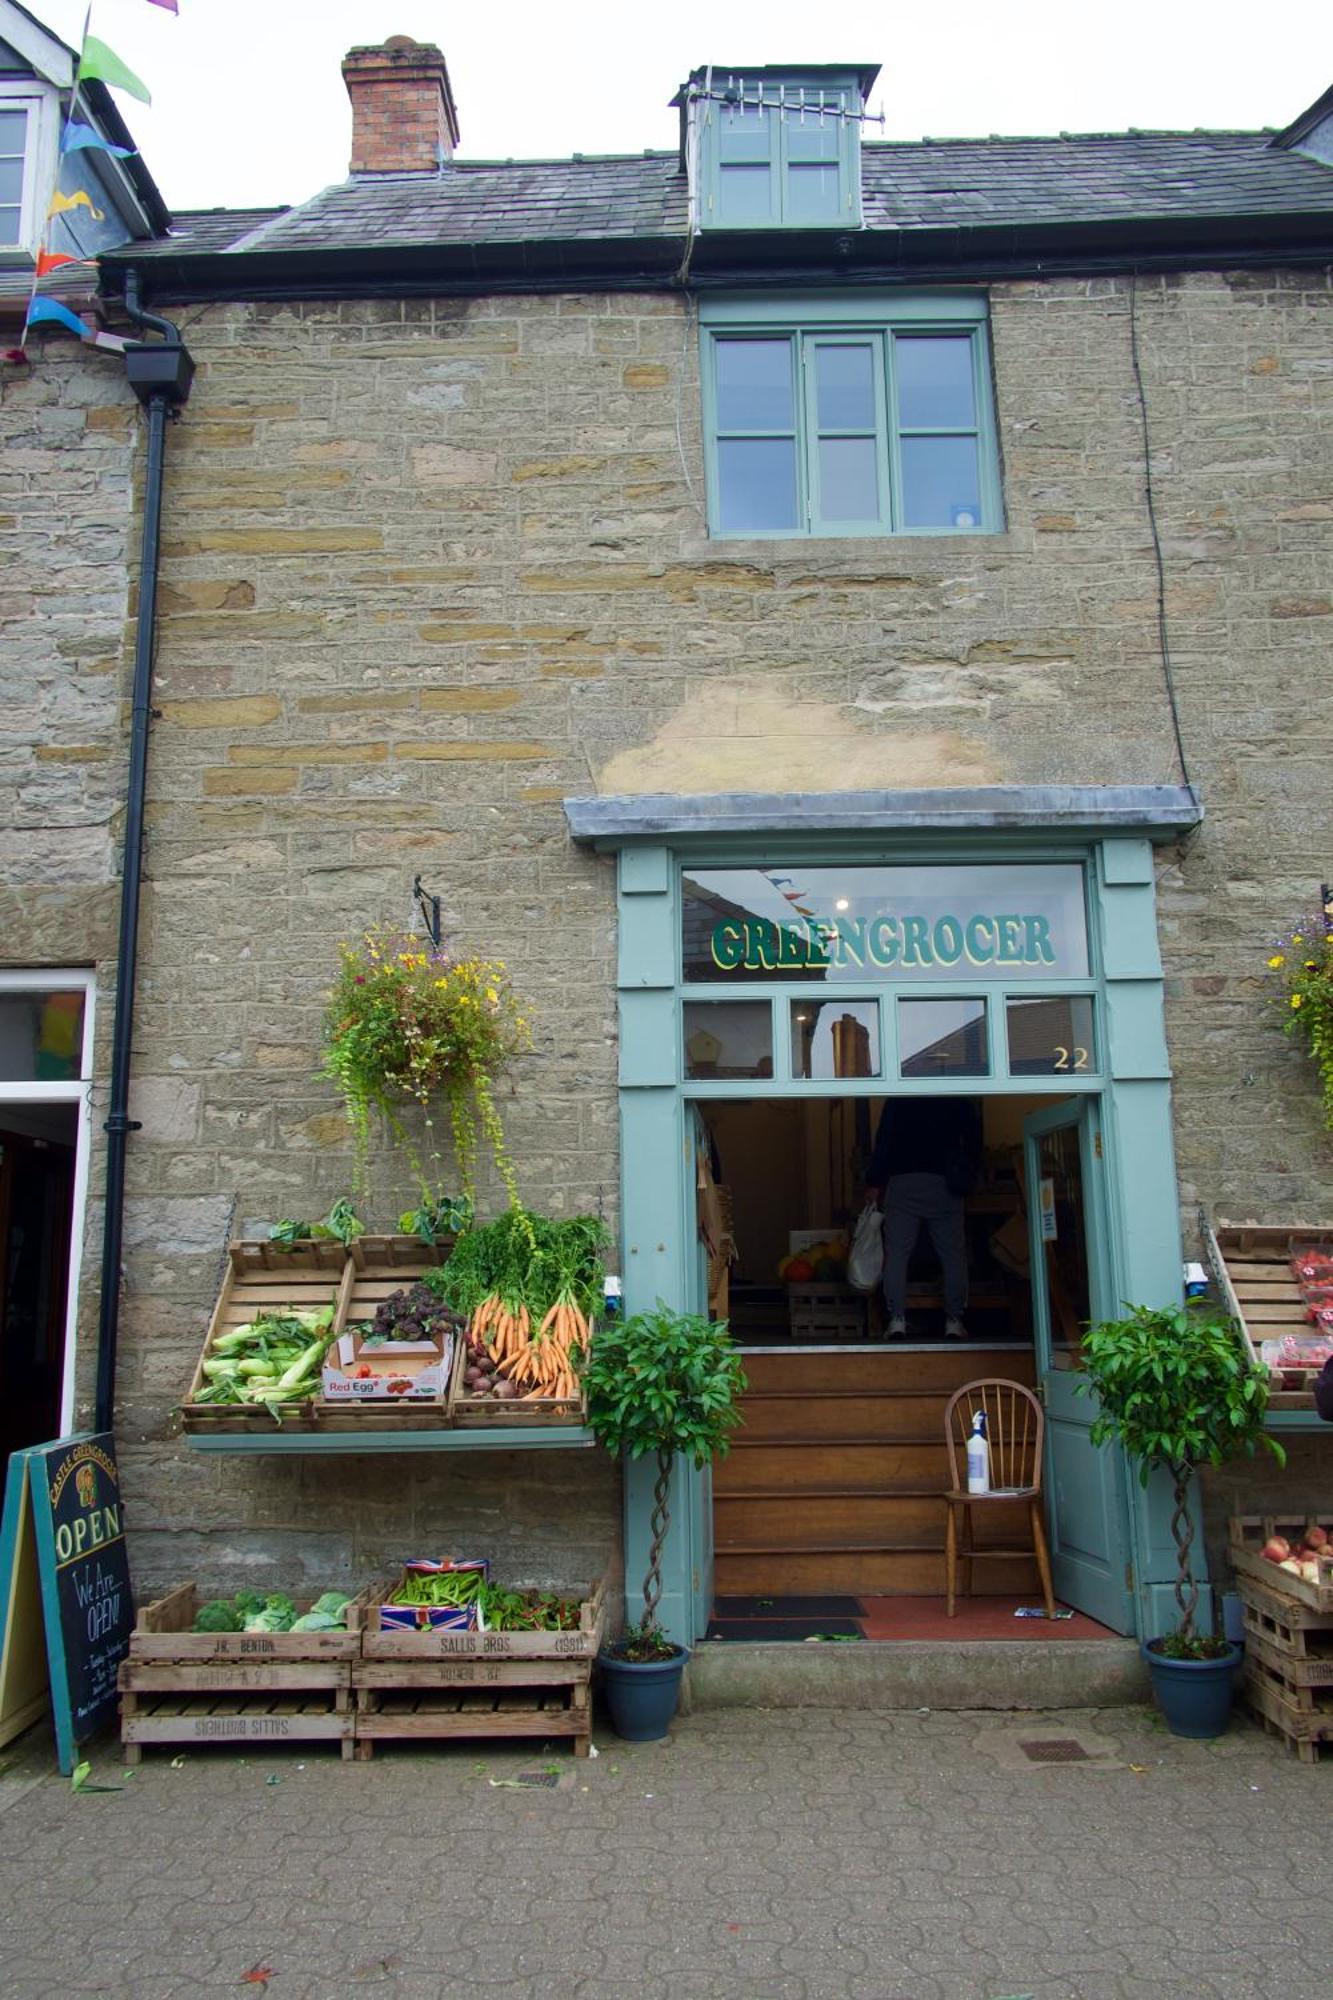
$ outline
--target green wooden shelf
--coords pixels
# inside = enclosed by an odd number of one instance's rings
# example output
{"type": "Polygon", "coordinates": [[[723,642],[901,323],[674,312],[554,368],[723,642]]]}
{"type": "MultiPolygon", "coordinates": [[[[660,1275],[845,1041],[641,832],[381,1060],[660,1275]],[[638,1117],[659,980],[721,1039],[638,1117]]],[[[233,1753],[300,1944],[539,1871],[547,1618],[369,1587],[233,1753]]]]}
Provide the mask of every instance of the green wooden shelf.
{"type": "Polygon", "coordinates": [[[403,1453],[407,1452],[524,1450],[590,1448],[596,1441],[587,1427],[541,1426],[498,1426],[491,1428],[358,1433],[354,1431],[269,1433],[236,1432],[211,1434],[190,1431],[184,1434],[188,1449],[210,1453],[237,1453],[255,1455],[403,1453]]]}

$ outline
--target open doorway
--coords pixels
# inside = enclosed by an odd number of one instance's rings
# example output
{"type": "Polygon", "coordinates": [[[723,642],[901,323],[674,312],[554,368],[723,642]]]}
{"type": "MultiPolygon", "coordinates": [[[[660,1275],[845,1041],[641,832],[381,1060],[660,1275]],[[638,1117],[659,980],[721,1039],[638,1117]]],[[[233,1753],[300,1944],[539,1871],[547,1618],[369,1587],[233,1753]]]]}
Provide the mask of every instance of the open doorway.
{"type": "Polygon", "coordinates": [[[75,1311],[88,1172],[90,1083],[93,1029],[94,982],[91,973],[63,968],[57,971],[0,970],[0,1448],[5,1453],[60,1437],[72,1420],[75,1311]]]}
{"type": "Polygon", "coordinates": [[[0,1105],[0,1445],[6,1458],[13,1450],[60,1436],[64,1377],[78,1115],[73,1105],[0,1105]]]}
{"type": "MultiPolygon", "coordinates": [[[[696,1105],[707,1138],[712,1173],[725,1189],[734,1252],[725,1302],[734,1336],[746,1348],[853,1345],[885,1341],[889,1324],[880,1293],[865,1298],[846,1284],[846,1250],[867,1186],[884,1097],[712,1100],[696,1105]]],[[[973,1184],[962,1198],[967,1278],[966,1324],[970,1342],[983,1346],[1031,1345],[1033,1325],[1023,1137],[1024,1118],[1050,1100],[1030,1094],[955,1099],[971,1111],[980,1141],[973,1184]]],[[[947,1314],[941,1265],[923,1225],[908,1263],[906,1341],[933,1343],[943,1339],[947,1314]]]]}

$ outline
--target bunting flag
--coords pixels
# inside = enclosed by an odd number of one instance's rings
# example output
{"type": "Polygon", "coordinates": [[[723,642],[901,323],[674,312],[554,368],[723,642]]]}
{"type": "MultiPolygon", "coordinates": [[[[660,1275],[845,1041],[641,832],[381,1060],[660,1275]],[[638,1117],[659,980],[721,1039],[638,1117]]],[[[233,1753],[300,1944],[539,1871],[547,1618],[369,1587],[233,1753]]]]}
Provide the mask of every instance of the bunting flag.
{"type": "Polygon", "coordinates": [[[72,256],[44,250],[39,251],[36,263],[36,274],[39,279],[58,267],[82,261],[72,256]]]}
{"type": "Polygon", "coordinates": [[[174,15],[178,15],[178,5],[177,0],[150,0],[150,4],[153,4],[162,7],[174,15]]]}
{"type": "Polygon", "coordinates": [[[105,213],[96,207],[86,190],[78,189],[66,196],[57,188],[53,193],[47,212],[47,219],[82,208],[87,208],[91,220],[98,222],[105,221],[105,213]]]}
{"type": "Polygon", "coordinates": [[[107,85],[119,88],[147,104],[151,104],[151,95],[147,88],[109,46],[96,37],[86,34],[78,67],[76,84],[98,79],[107,85]]]}
{"type": "Polygon", "coordinates": [[[126,158],[134,156],[135,149],[112,144],[90,126],[71,118],[64,126],[60,141],[60,151],[65,154],[83,149],[96,149],[105,151],[119,158],[126,158]]]}
{"type": "Polygon", "coordinates": [[[83,320],[67,307],[53,299],[34,297],[30,302],[25,322],[25,333],[28,326],[41,322],[54,322],[64,326],[82,340],[89,339],[91,330],[83,320]]]}

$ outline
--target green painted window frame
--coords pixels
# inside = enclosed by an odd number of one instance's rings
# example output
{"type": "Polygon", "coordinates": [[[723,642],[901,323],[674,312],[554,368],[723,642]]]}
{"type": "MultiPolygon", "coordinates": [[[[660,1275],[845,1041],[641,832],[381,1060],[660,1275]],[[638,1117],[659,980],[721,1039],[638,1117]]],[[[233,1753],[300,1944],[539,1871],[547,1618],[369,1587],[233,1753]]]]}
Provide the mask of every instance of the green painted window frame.
{"type": "Polygon", "coordinates": [[[709,533],[714,539],[775,540],[886,537],[955,537],[1003,533],[1004,521],[986,297],[977,293],[877,294],[820,293],[705,299],[700,306],[700,368],[709,533]],[[721,429],[716,371],[719,345],[743,339],[787,340],[792,359],[796,470],[796,522],[783,527],[723,526],[719,444],[730,439],[790,438],[790,427],[721,429]],[[824,519],[819,494],[820,435],[817,416],[814,356],[824,346],[865,344],[868,337],[873,349],[878,507],[873,519],[824,519]],[[973,426],[903,426],[896,417],[895,346],[897,338],[934,335],[969,340],[975,421],[973,426]],[[911,525],[905,519],[902,460],[902,440],[925,436],[956,436],[976,439],[980,521],[965,526],[911,525]]]}
{"type": "Polygon", "coordinates": [[[677,1086],[686,1098],[869,1096],[1001,1093],[1062,1097],[1105,1092],[1111,1078],[1102,941],[1096,915],[1095,859],[1083,845],[1049,844],[1034,852],[1027,844],[993,840],[982,849],[969,843],[927,847],[887,844],[874,855],[808,840],[793,847],[761,852],[742,842],[733,843],[723,859],[676,852],[672,879],[677,1086]],[[1029,859],[1046,864],[1076,864],[1081,871],[1088,971],[1085,976],[1044,980],[886,981],[755,980],[739,988],[722,980],[687,980],[684,972],[683,875],[698,867],[824,865],[843,858],[860,865],[985,865],[998,859],[1029,859]],[[879,1073],[869,1078],[802,1078],[793,1074],[787,1003],[803,1000],[876,1002],[879,1008],[879,1073]],[[985,1076],[903,1078],[900,1073],[898,1002],[903,999],[984,1001],[989,1067],[985,1076]],[[769,1003],[774,1074],[769,1078],[688,1078],[684,1031],[684,1005],[695,1001],[769,1003]],[[1009,1000],[1032,1000],[1087,996],[1093,1011],[1092,1045],[1087,1068],[1043,1074],[1012,1073],[1010,1066],[1007,1012],[1009,1000]]]}
{"type": "Polygon", "coordinates": [[[785,72],[780,76],[733,79],[718,72],[713,89],[737,88],[740,94],[735,106],[708,97],[698,102],[698,186],[695,192],[695,215],[700,229],[847,229],[861,226],[860,171],[861,97],[855,73],[831,78],[785,72]],[[837,166],[836,213],[813,218],[797,215],[796,177],[812,165],[831,163],[837,166]],[[728,216],[725,190],[727,169],[767,170],[763,212],[728,216]],[[737,114],[758,111],[764,112],[766,146],[742,156],[742,149],[728,144],[737,127],[737,114]],[[821,162],[801,158],[805,133],[836,134],[836,144],[821,162]],[[839,114],[834,118],[820,119],[811,100],[839,114]],[[806,95],[804,121],[798,92],[806,95]]]}

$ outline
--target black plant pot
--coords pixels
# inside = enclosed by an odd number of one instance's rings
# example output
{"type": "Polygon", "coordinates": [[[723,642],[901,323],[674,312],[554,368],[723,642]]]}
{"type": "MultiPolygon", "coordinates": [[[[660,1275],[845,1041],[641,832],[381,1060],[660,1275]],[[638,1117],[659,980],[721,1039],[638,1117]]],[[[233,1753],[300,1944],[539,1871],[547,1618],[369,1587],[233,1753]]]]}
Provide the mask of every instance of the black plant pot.
{"type": "Polygon", "coordinates": [[[598,1656],[601,1684],[615,1733],[624,1740],[636,1742],[660,1740],[666,1736],[676,1711],[682,1674],[690,1656],[687,1648],[676,1647],[670,1659],[637,1662],[618,1657],[613,1650],[603,1650],[598,1656]]]}
{"type": "Polygon", "coordinates": [[[1154,1650],[1155,1642],[1144,1642],[1141,1651],[1150,1673],[1154,1694],[1170,1732],[1183,1738],[1213,1739],[1226,1731],[1232,1711],[1235,1674],[1242,1656],[1240,1647],[1230,1643],[1224,1656],[1199,1660],[1170,1658],[1154,1650]]]}

